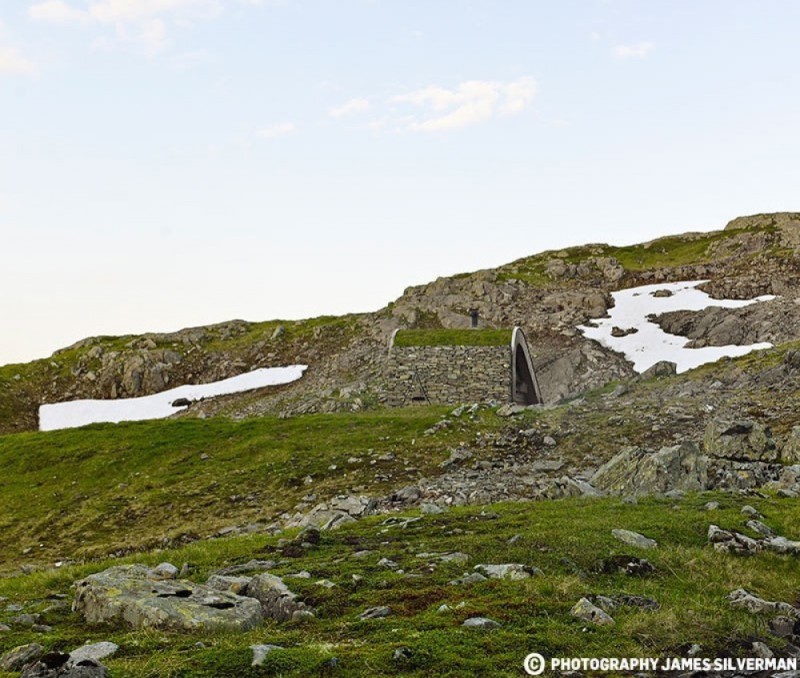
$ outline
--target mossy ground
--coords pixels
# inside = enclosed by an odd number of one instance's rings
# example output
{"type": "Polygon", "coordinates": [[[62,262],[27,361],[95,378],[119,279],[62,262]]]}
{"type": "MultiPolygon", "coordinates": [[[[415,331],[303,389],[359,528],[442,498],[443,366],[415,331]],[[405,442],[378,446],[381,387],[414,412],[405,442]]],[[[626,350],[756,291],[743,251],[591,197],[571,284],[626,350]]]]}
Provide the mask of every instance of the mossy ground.
{"type": "MultiPolygon", "coordinates": [[[[748,644],[760,639],[779,649],[781,642],[769,635],[766,618],[730,608],[725,596],[738,586],[771,600],[796,601],[800,560],[766,553],[747,558],[716,552],[705,543],[709,522],[744,531],[743,503],[752,503],[776,532],[796,537],[800,506],[795,500],[704,495],[674,501],[650,499],[631,506],[616,499],[580,499],[453,509],[441,515],[425,515],[403,527],[377,515],[324,535],[321,544],[294,558],[283,558],[276,549],[278,537],[252,536],[198,542],[181,548],[1,579],[0,595],[34,613],[53,605],[52,594],[68,594],[74,580],[118,562],[190,562],[195,568],[192,578],[201,582],[216,568],[257,558],[276,558],[275,573],[284,575],[306,570],[311,579],[285,578],[292,588],[316,608],[317,618],[303,624],[267,625],[246,634],[201,635],[87,626],[67,608],[43,613],[55,630],[45,635],[16,630],[0,635],[0,650],[36,640],[49,649],[70,650],[86,641],[113,640],[122,650],[106,662],[115,677],[274,676],[338,675],[343,676],[413,676],[522,675],[522,658],[534,650],[546,656],[666,656],[680,653],[690,643],[700,643],[703,656],[751,655],[748,644]],[[662,605],[656,612],[620,607],[613,627],[594,627],[571,617],[569,610],[582,595],[624,593],[650,596],[662,605]],[[457,586],[447,583],[480,563],[518,562],[541,568],[543,575],[521,581],[492,581],[457,586]],[[600,571],[603,560],[621,554],[645,557],[655,566],[654,574],[640,578],[600,571]],[[643,551],[621,544],[610,535],[613,528],[638,530],[660,542],[656,550],[643,551]],[[251,668],[250,644],[271,643],[287,648],[269,655],[263,667],[251,668]],[[471,616],[486,616],[503,624],[499,630],[481,632],[460,627],[471,616]],[[438,563],[435,557],[418,554],[451,551],[469,554],[468,564],[438,563]],[[394,613],[385,619],[359,620],[359,613],[374,605],[389,605],[394,613]],[[390,571],[377,565],[382,556],[397,561],[402,571],[390,571]],[[720,510],[708,512],[703,505],[712,498],[720,502],[720,510]],[[407,659],[393,659],[398,647],[411,650],[407,659]],[[333,589],[316,584],[322,578],[334,582],[333,589]],[[438,612],[443,603],[452,609],[438,612]]],[[[2,612],[0,622],[16,613],[2,612]]]]}
{"type": "Polygon", "coordinates": [[[510,346],[512,334],[511,329],[496,329],[483,328],[479,329],[421,329],[401,330],[396,333],[394,340],[394,346],[401,347],[424,346],[510,346]]]}

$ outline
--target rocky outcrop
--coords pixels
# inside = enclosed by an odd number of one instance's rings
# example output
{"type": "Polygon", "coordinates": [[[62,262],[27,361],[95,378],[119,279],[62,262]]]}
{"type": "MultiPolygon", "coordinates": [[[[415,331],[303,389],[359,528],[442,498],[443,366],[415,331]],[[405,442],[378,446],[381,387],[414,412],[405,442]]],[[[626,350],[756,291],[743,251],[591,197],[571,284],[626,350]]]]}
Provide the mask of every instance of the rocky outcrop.
{"type": "Polygon", "coordinates": [[[313,615],[313,611],[297,598],[280,577],[267,573],[263,573],[254,577],[246,588],[246,595],[255,599],[260,602],[265,616],[274,619],[279,622],[283,622],[291,620],[299,620],[305,617],[313,615]]]}
{"type": "Polygon", "coordinates": [[[779,452],[769,429],[756,422],[744,420],[714,419],[707,425],[704,442],[704,447],[707,454],[712,457],[737,461],[776,462],[779,458],[779,452]]]}
{"type": "Polygon", "coordinates": [[[598,469],[590,481],[595,487],[614,494],[631,495],[663,494],[671,490],[700,491],[708,488],[708,459],[694,442],[686,442],[680,445],[661,449],[657,453],[633,447],[624,450],[598,469]]]}
{"type": "Polygon", "coordinates": [[[124,623],[135,628],[156,628],[172,630],[217,631],[246,631],[259,625],[263,619],[261,604],[254,599],[212,589],[189,581],[154,579],[151,569],[141,564],[114,567],[88,577],[78,583],[72,611],[79,612],[88,623],[124,623]]]}

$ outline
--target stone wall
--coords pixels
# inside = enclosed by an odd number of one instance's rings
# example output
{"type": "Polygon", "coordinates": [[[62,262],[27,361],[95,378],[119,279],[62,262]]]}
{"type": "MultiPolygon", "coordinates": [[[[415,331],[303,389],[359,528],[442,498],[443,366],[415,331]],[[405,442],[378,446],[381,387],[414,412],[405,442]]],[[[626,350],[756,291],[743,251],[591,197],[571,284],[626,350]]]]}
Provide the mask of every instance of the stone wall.
{"type": "Polygon", "coordinates": [[[427,402],[423,399],[417,401],[422,395],[423,389],[431,403],[452,404],[494,401],[507,404],[511,397],[511,355],[510,346],[459,346],[436,346],[392,347],[389,354],[386,404],[393,406],[409,405],[415,402],[427,402]]]}

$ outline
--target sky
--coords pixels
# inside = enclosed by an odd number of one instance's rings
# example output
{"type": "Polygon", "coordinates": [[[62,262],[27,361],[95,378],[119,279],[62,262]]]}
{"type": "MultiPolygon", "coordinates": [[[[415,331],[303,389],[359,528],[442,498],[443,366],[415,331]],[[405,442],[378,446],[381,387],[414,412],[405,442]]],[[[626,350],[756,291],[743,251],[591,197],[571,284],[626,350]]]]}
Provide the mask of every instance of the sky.
{"type": "Polygon", "coordinates": [[[717,229],[738,215],[800,209],[800,40],[800,3],[772,0],[559,0],[2,0],[0,15],[0,364],[42,357],[85,336],[163,331],[239,318],[252,321],[377,310],[412,286],[446,275],[496,266],[540,251],[589,242],[632,243],[683,231],[717,229]]]}

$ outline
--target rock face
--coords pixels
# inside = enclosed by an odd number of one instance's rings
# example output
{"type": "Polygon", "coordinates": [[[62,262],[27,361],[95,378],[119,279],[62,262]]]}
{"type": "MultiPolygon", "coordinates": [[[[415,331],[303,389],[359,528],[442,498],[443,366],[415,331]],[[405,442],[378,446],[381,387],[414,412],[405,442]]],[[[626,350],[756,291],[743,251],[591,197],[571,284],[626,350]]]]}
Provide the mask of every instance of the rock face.
{"type": "Polygon", "coordinates": [[[123,622],[135,628],[156,628],[174,630],[245,631],[258,626],[263,620],[261,605],[257,600],[219,591],[187,581],[153,579],[151,569],[141,565],[116,566],[77,582],[77,591],[72,610],[78,612],[90,623],[123,622]]]}
{"type": "Polygon", "coordinates": [[[706,452],[713,457],[742,461],[775,462],[779,460],[779,452],[769,429],[755,422],[744,420],[735,421],[722,419],[715,419],[710,422],[706,428],[704,444],[706,452]]]}
{"type": "Polygon", "coordinates": [[[665,448],[653,453],[637,448],[627,448],[601,467],[594,475],[591,482],[594,487],[615,494],[630,494],[635,495],[662,494],[675,489],[686,491],[698,491],[706,489],[708,485],[708,460],[695,443],[686,442],[677,446],[665,448]]]}

